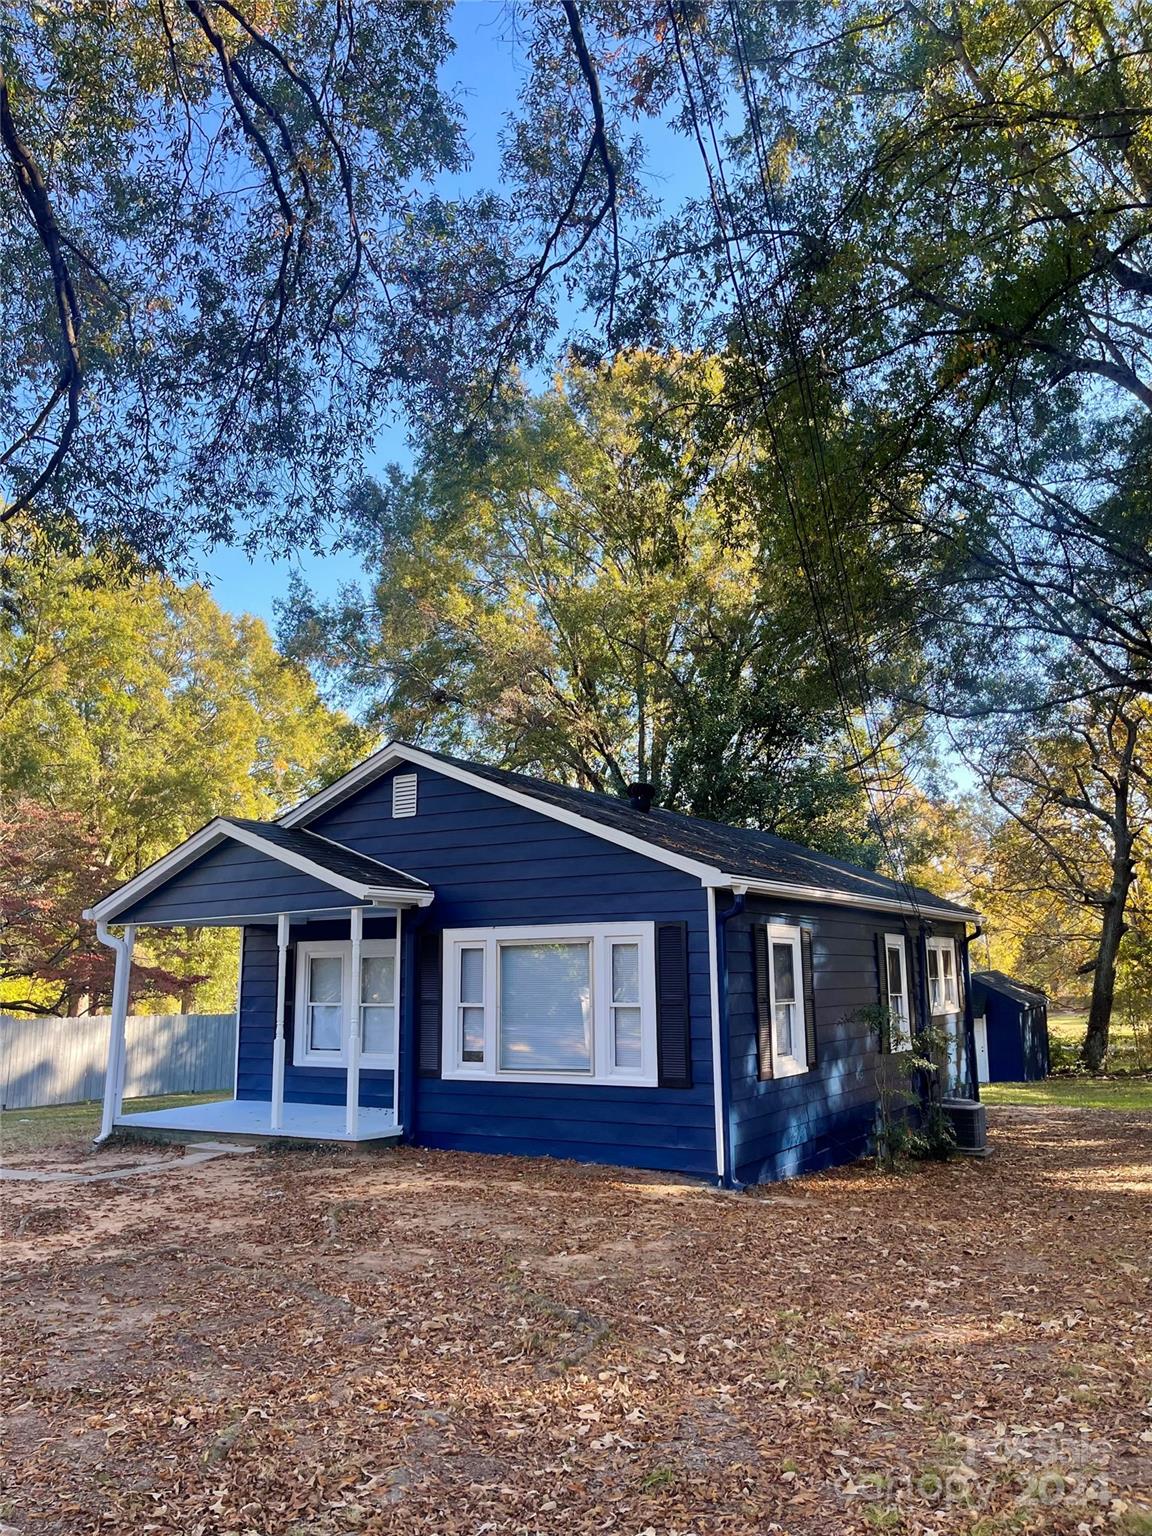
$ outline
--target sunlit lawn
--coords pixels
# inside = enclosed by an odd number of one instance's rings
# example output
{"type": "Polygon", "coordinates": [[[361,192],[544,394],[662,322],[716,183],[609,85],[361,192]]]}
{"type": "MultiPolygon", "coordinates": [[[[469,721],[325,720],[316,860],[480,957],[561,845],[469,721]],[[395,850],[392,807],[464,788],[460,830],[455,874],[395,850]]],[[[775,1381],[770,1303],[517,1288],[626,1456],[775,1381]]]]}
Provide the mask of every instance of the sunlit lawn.
{"type": "Polygon", "coordinates": [[[1152,1112],[1152,1077],[1093,1078],[1086,1076],[1060,1076],[1037,1082],[981,1084],[980,1099],[990,1104],[1025,1105],[1035,1107],[1051,1106],[1152,1112]]]}
{"type": "MultiPolygon", "coordinates": [[[[0,1111],[0,1153],[8,1158],[26,1152],[75,1143],[79,1146],[91,1140],[99,1130],[102,1106],[100,1101],[89,1101],[70,1105],[0,1111]]],[[[125,1100],[125,1112],[145,1112],[210,1102],[231,1096],[226,1093],[160,1096],[125,1100]]]]}
{"type": "MultiPolygon", "coordinates": [[[[1135,1031],[1127,1024],[1114,1020],[1110,1034],[1110,1044],[1105,1066],[1108,1076],[1070,1075],[1058,1074],[1042,1082],[982,1084],[979,1096],[989,1104],[1006,1104],[1038,1107],[1051,1106],[1152,1112],[1152,1064],[1144,1059],[1135,1031]]],[[[1053,1068],[1074,1067],[1083,1041],[1086,1022],[1085,1013],[1050,1013],[1049,1030],[1053,1068]]]]}

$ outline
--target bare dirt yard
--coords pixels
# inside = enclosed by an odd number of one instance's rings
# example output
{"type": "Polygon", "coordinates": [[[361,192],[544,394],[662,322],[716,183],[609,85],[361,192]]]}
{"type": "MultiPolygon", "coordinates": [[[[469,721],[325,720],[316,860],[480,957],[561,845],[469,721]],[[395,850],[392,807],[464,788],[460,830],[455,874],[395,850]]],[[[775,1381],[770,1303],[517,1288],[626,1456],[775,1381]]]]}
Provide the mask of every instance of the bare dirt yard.
{"type": "MultiPolygon", "coordinates": [[[[741,1196],[643,1174],[557,1163],[425,1153],[257,1152],[189,1165],[171,1153],[149,1172],[95,1182],[4,1183],[4,1528],[55,1535],[348,1536],[379,1534],[710,1536],[715,1533],[973,1532],[1152,1532],[1152,1296],[1152,1129],[1146,1117],[1086,1110],[1001,1108],[992,1111],[995,1156],[882,1177],[864,1165],[741,1196]]],[[[76,1147],[36,1154],[40,1171],[127,1171],[157,1154],[121,1146],[85,1158],[76,1147]]]]}

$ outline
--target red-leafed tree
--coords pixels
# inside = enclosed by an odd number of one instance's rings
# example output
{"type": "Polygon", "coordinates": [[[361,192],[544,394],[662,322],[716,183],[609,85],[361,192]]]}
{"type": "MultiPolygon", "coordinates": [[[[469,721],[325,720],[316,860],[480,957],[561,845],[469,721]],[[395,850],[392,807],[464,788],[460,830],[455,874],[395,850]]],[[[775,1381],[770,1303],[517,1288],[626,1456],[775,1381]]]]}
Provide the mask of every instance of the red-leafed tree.
{"type": "MultiPolygon", "coordinates": [[[[115,956],[109,948],[91,943],[91,925],[83,920],[82,912],[117,882],[97,835],[80,814],[20,797],[0,806],[0,981],[28,983],[25,995],[10,995],[5,1005],[23,1012],[66,1015],[77,1013],[86,997],[93,1012],[110,1000],[115,956]]],[[[149,992],[179,992],[190,979],[139,957],[133,965],[134,981],[149,992]]]]}

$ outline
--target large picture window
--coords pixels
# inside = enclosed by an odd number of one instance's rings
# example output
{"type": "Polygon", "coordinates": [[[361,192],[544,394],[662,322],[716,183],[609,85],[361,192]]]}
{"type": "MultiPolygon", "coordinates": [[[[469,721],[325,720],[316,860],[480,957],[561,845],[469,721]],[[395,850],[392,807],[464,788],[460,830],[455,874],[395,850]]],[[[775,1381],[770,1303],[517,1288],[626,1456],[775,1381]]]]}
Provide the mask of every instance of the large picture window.
{"type": "MultiPolygon", "coordinates": [[[[353,989],[351,941],[300,942],[296,947],[296,992],[293,1060],[296,1065],[342,1066],[346,1064],[346,1037],[345,1010],[353,989]]],[[[361,1064],[369,1068],[391,1068],[394,1064],[398,998],[394,940],[367,939],[361,942],[360,984],[356,1010],[361,1037],[361,1064]]]]}
{"type": "Polygon", "coordinates": [[[444,1076],[551,1082],[622,1083],[653,1087],[657,1081],[655,984],[652,923],[550,928],[523,927],[485,930],[450,930],[444,934],[444,1076]]]}

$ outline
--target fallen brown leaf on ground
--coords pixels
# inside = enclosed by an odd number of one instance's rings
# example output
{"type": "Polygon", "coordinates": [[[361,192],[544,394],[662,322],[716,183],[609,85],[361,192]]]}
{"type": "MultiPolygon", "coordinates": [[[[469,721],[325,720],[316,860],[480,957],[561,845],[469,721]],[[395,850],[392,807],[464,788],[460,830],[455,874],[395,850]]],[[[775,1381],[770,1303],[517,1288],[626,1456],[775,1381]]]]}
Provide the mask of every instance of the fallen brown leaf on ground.
{"type": "MultiPolygon", "coordinates": [[[[632,1536],[905,1533],[1146,1532],[1152,1529],[1152,1419],[1149,1404],[1152,1159],[1147,1121],[1113,1112],[993,1110],[993,1156],[880,1177],[866,1164],[742,1196],[628,1171],[406,1150],[368,1156],[308,1150],[171,1165],[114,1183],[5,1185],[5,1485],[0,1520],[31,1536],[250,1536],[625,1534],[632,1536]]],[[[84,1161],[62,1149],[54,1166],[73,1168],[126,1157],[122,1148],[84,1161]]]]}

